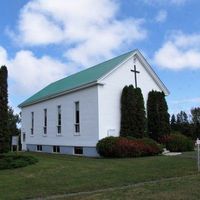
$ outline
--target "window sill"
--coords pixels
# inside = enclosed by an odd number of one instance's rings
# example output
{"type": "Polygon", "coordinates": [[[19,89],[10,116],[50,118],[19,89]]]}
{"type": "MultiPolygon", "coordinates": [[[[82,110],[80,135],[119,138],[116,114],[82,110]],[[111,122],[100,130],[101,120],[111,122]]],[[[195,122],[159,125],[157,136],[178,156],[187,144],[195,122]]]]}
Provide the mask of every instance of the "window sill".
{"type": "Polygon", "coordinates": [[[78,133],[74,133],[74,136],[80,136],[80,132],[76,132],[78,133]]]}
{"type": "Polygon", "coordinates": [[[57,133],[56,136],[59,137],[63,136],[62,133],[57,133]]]}
{"type": "Polygon", "coordinates": [[[34,137],[35,136],[31,134],[30,137],[34,137]]]}
{"type": "Polygon", "coordinates": [[[43,134],[43,137],[47,137],[47,134],[43,134]]]}
{"type": "Polygon", "coordinates": [[[85,155],[81,154],[75,154],[75,153],[72,155],[82,157],[85,155]]]}

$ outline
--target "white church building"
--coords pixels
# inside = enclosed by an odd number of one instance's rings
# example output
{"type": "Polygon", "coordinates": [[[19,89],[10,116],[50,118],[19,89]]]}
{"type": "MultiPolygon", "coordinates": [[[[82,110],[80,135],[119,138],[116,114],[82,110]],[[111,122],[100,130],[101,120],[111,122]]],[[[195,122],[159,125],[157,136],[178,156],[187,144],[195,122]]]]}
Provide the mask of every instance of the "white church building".
{"type": "Polygon", "coordinates": [[[139,51],[135,50],[109,60],[50,84],[35,94],[19,105],[22,112],[22,128],[21,126],[22,149],[28,151],[32,151],[78,155],[91,156],[98,156],[96,149],[96,145],[99,140],[108,136],[119,136],[120,128],[120,100],[123,87],[131,84],[141,88],[146,104],[149,90],[163,91],[166,95],[170,94],[168,90],[139,51]]]}

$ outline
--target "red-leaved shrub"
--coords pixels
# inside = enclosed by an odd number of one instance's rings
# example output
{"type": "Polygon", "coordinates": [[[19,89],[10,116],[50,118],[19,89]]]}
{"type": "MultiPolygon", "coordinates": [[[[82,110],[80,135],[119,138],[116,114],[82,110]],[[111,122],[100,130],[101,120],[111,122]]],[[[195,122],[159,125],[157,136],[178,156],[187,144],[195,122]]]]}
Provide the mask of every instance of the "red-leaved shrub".
{"type": "Polygon", "coordinates": [[[100,155],[106,157],[133,157],[148,156],[157,155],[162,152],[158,144],[150,139],[130,139],[122,137],[108,137],[101,140],[97,143],[97,150],[100,155]]]}

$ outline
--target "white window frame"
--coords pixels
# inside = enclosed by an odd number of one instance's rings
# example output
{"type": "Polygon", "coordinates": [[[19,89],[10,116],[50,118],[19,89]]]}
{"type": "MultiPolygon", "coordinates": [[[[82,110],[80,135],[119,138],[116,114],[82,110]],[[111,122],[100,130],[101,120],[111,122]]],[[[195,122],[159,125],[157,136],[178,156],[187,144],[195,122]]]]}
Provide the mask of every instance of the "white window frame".
{"type": "Polygon", "coordinates": [[[47,126],[48,122],[47,124],[48,117],[47,119],[47,108],[46,108],[42,111],[44,111],[44,121],[43,132],[43,136],[47,136],[47,126]]]}
{"type": "Polygon", "coordinates": [[[74,155],[81,156],[85,155],[83,153],[83,147],[81,146],[74,146],[74,155]],[[81,148],[82,150],[82,154],[79,154],[75,153],[75,148],[81,148]]]}
{"type": "Polygon", "coordinates": [[[57,136],[63,135],[62,134],[62,109],[61,105],[58,105],[57,108],[57,136]],[[59,117],[59,112],[60,114],[60,120],[59,117]]]}
{"type": "Polygon", "coordinates": [[[37,152],[42,152],[43,148],[43,146],[41,145],[37,145],[36,148],[37,152]],[[39,147],[39,148],[38,149],[38,147],[39,147]]]}
{"type": "Polygon", "coordinates": [[[34,122],[35,124],[34,119],[34,115],[35,115],[33,111],[31,113],[31,134],[29,135],[34,136],[34,122]]]}
{"type": "Polygon", "coordinates": [[[74,135],[76,136],[80,136],[80,132],[81,132],[80,127],[80,101],[75,101],[74,104],[74,135]],[[77,124],[77,114],[76,116],[77,112],[76,114],[77,108],[77,102],[78,104],[79,117],[78,118],[79,122],[77,124]],[[79,131],[75,131],[77,130],[77,125],[79,130],[79,131]]]}
{"type": "Polygon", "coordinates": [[[60,152],[60,146],[58,145],[53,145],[52,148],[52,152],[55,153],[59,154],[60,152]],[[54,150],[54,146],[56,150],[55,152],[54,150]],[[59,152],[58,150],[59,147],[59,152]]]}

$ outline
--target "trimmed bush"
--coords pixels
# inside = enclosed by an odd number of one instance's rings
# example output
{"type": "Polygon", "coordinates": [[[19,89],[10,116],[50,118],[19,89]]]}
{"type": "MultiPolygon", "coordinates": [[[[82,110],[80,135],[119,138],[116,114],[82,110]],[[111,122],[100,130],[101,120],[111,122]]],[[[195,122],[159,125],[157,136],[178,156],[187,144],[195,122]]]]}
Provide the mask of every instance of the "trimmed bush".
{"type": "Polygon", "coordinates": [[[97,143],[97,147],[96,147],[99,154],[105,157],[116,157],[116,155],[114,154],[116,154],[115,150],[116,152],[115,146],[116,148],[116,143],[119,138],[115,137],[114,137],[110,136],[112,137],[107,137],[101,140],[97,143]]]}
{"type": "Polygon", "coordinates": [[[1,155],[0,156],[0,170],[6,169],[10,169],[24,167],[28,165],[34,164],[39,161],[35,158],[31,156],[17,155],[9,155],[3,154],[1,155]]]}
{"type": "Polygon", "coordinates": [[[150,145],[153,150],[154,148],[155,155],[159,153],[156,152],[162,153],[163,149],[163,145],[162,145],[158,143],[154,140],[150,138],[142,138],[141,141],[142,141],[146,144],[150,145]]]}
{"type": "Polygon", "coordinates": [[[162,151],[158,144],[152,140],[150,139],[139,139],[120,137],[108,137],[101,140],[97,143],[97,150],[100,155],[104,157],[133,157],[150,156],[157,155],[162,152],[162,151]]]}
{"type": "Polygon", "coordinates": [[[169,151],[173,152],[177,152],[192,151],[194,150],[194,144],[192,140],[183,135],[179,133],[175,133],[170,135],[169,135],[166,141],[166,147],[169,151]]]}

